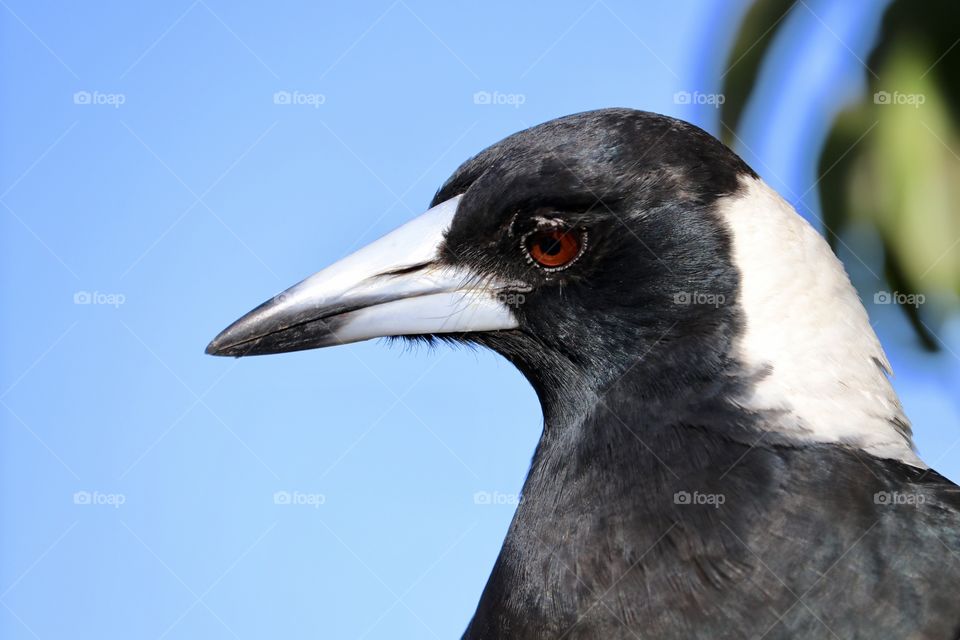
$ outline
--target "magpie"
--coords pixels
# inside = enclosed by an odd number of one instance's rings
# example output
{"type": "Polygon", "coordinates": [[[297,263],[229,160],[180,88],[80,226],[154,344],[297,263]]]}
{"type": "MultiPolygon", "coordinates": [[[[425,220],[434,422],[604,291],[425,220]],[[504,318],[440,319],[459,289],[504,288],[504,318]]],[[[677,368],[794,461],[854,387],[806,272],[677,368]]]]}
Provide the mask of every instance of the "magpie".
{"type": "Polygon", "coordinates": [[[703,130],[677,119],[630,109],[605,109],[558,118],[510,136],[463,163],[440,188],[426,213],[257,307],[223,331],[206,348],[211,355],[246,356],[324,347],[380,337],[458,341],[492,348],[521,370],[540,399],[545,420],[517,510],[464,639],[608,639],[871,638],[956,640],[960,635],[960,488],[931,469],[914,452],[910,424],[890,383],[891,368],[843,267],[819,234],[739,157],[703,130]]]}

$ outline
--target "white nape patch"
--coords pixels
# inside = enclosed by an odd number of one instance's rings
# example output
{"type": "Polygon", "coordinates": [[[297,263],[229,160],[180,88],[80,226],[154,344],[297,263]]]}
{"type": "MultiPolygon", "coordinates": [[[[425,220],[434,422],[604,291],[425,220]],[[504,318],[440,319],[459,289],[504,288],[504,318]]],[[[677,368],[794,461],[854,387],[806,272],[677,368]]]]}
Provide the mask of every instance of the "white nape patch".
{"type": "Polygon", "coordinates": [[[718,201],[719,211],[732,236],[734,263],[742,277],[738,301],[745,316],[746,329],[736,348],[741,361],[752,369],[770,368],[770,372],[756,383],[749,396],[740,399],[742,406],[754,410],[782,410],[786,412],[777,428],[783,434],[801,441],[843,443],[878,457],[895,459],[922,468],[927,468],[913,450],[909,424],[883,367],[890,372],[890,365],[869,322],[868,317],[842,265],[821,235],[772,189],[759,179],[745,178],[741,193],[718,201]]]}

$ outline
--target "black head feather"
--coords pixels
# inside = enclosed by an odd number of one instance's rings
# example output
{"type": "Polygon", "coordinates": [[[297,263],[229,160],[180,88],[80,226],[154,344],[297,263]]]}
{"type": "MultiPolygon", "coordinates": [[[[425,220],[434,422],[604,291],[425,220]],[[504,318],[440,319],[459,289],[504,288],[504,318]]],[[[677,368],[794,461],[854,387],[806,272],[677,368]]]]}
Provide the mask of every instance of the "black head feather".
{"type": "Polygon", "coordinates": [[[657,114],[623,109],[610,109],[567,116],[512,135],[465,162],[439,190],[432,204],[462,195],[458,212],[446,237],[444,256],[452,264],[467,264],[480,273],[533,284],[529,290],[517,291],[515,310],[521,326],[517,331],[467,336],[502,353],[522,370],[540,394],[549,424],[570,419],[575,401],[589,405],[589,398],[629,372],[637,391],[658,398],[722,376],[733,366],[728,354],[740,320],[735,308],[738,276],[731,261],[729,237],[713,209],[718,198],[736,193],[744,176],[756,176],[748,166],[721,143],[693,125],[657,114]],[[587,233],[588,245],[583,256],[567,269],[551,273],[526,261],[520,239],[543,218],[558,219],[587,233]],[[678,304],[686,294],[708,294],[720,304],[678,304]],[[563,410],[555,409],[559,398],[565,398],[563,410]]]}

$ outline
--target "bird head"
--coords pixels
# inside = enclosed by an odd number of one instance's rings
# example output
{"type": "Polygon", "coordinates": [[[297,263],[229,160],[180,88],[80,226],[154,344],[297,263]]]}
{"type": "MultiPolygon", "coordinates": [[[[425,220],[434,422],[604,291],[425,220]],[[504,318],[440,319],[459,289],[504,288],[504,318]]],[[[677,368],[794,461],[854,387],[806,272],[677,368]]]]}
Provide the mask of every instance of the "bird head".
{"type": "MultiPolygon", "coordinates": [[[[338,345],[382,336],[464,341],[488,346],[512,361],[536,388],[550,423],[591,405],[591,399],[628,380],[631,393],[655,402],[682,394],[698,394],[724,380],[738,406],[791,413],[806,394],[825,416],[844,384],[881,400],[872,410],[887,425],[902,415],[884,374],[885,359],[847,277],[818,234],[773,193],[739,157],[701,129],[673,118],[628,109],[607,109],[560,118],[514,134],[465,162],[440,188],[428,212],[262,304],[224,330],[206,347],[209,354],[235,356],[258,355],[338,345]],[[840,307],[835,315],[803,309],[804,299],[817,300],[840,307]],[[829,367],[823,383],[812,380],[805,367],[829,367]]],[[[907,428],[884,429],[880,439],[897,449],[910,446],[907,428]]],[[[799,412],[792,427],[802,434],[814,417],[799,412]]],[[[841,427],[832,437],[848,437],[841,427]]]]}

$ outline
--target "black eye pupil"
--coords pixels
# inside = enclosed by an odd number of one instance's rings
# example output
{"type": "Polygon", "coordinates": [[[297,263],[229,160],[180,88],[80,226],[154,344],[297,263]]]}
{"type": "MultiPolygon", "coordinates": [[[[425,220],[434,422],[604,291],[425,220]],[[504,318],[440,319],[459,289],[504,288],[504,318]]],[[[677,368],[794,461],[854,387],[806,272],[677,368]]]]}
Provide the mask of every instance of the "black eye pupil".
{"type": "Polygon", "coordinates": [[[561,249],[561,244],[558,239],[551,237],[543,237],[538,242],[540,251],[546,255],[553,256],[559,253],[561,249]]]}

